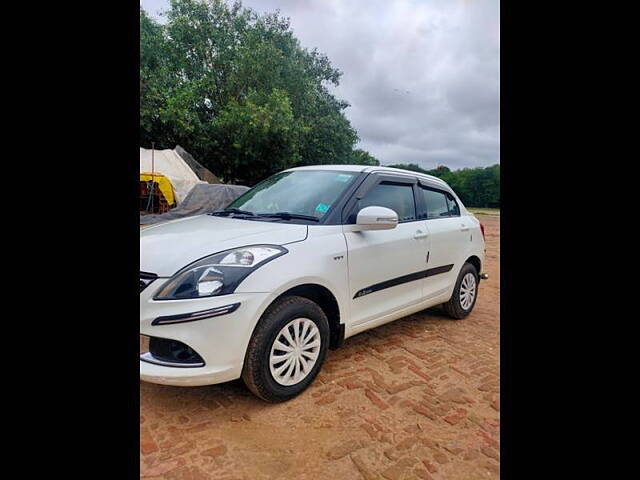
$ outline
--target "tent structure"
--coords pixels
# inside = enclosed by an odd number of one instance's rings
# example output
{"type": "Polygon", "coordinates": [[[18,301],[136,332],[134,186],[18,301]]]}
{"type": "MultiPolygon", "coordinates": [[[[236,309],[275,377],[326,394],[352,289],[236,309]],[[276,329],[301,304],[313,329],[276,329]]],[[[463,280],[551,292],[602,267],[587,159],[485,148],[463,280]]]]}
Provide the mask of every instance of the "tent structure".
{"type": "Polygon", "coordinates": [[[140,168],[141,180],[152,174],[160,174],[170,181],[175,201],[180,204],[195,185],[208,183],[199,178],[194,171],[180,155],[174,150],[169,149],[152,151],[151,149],[140,148],[140,168]]]}
{"type": "Polygon", "coordinates": [[[202,180],[210,184],[218,184],[222,183],[218,177],[206,168],[195,159],[192,155],[185,150],[179,145],[175,146],[175,151],[185,161],[196,174],[200,180],[202,180]]]}
{"type": "Polygon", "coordinates": [[[140,225],[148,225],[190,216],[205,214],[224,207],[250,188],[244,186],[223,184],[214,174],[203,166],[181,147],[177,145],[175,149],[155,150],[140,148],[141,213],[149,210],[148,206],[149,202],[146,198],[151,198],[149,189],[152,181],[157,187],[158,192],[154,194],[154,198],[158,198],[161,208],[152,210],[160,213],[140,214],[140,225]],[[155,195],[161,194],[159,198],[155,195]]]}

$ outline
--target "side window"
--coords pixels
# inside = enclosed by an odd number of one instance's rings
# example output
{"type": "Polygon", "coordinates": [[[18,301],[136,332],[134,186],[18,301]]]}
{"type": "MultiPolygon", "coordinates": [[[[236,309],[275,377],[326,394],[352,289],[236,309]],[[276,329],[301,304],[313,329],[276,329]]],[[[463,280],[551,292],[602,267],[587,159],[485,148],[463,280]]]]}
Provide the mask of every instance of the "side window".
{"type": "Polygon", "coordinates": [[[427,219],[441,218],[450,216],[449,211],[449,206],[447,198],[444,192],[442,192],[421,188],[426,206],[427,212],[427,219]]]}
{"type": "Polygon", "coordinates": [[[452,195],[448,193],[446,194],[447,198],[447,202],[450,216],[460,216],[460,209],[456,201],[452,195]]]}
{"type": "Polygon", "coordinates": [[[412,185],[387,182],[382,182],[377,185],[358,201],[357,207],[357,211],[368,206],[380,206],[389,208],[395,211],[398,215],[399,222],[416,220],[416,211],[412,185]]]}

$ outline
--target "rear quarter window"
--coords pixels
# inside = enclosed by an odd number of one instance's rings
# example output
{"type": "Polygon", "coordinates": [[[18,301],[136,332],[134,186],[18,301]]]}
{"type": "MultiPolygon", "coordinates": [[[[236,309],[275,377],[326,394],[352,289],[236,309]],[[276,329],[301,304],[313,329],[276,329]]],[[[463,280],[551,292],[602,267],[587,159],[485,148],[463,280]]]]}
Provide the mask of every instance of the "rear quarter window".
{"type": "Polygon", "coordinates": [[[449,217],[450,213],[448,200],[444,192],[442,192],[421,188],[423,195],[427,213],[427,219],[432,219],[449,217]]]}
{"type": "Polygon", "coordinates": [[[450,216],[460,216],[460,209],[458,204],[453,196],[449,193],[446,194],[449,211],[450,216]]]}

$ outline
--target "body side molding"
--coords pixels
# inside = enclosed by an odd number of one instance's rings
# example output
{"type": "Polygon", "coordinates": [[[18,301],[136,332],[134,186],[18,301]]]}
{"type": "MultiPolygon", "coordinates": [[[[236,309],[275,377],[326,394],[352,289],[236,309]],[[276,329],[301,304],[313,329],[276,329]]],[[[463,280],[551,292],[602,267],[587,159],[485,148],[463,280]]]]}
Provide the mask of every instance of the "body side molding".
{"type": "Polygon", "coordinates": [[[426,278],[431,276],[448,272],[454,267],[453,263],[448,265],[440,266],[398,277],[375,284],[360,290],[354,295],[353,299],[359,298],[366,295],[385,289],[402,284],[426,278]]]}

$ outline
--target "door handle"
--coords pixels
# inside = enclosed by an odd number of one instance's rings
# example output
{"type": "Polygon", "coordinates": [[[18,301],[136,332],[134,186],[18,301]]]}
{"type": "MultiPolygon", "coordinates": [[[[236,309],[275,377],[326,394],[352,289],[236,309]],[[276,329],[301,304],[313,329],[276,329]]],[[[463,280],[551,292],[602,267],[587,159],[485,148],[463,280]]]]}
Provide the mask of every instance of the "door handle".
{"type": "Polygon", "coordinates": [[[460,231],[461,230],[463,232],[469,231],[469,227],[467,227],[464,223],[463,225],[462,223],[460,231]]]}
{"type": "Polygon", "coordinates": [[[427,232],[423,232],[420,230],[419,230],[414,234],[413,238],[415,239],[419,239],[428,237],[428,233],[427,232]]]}

